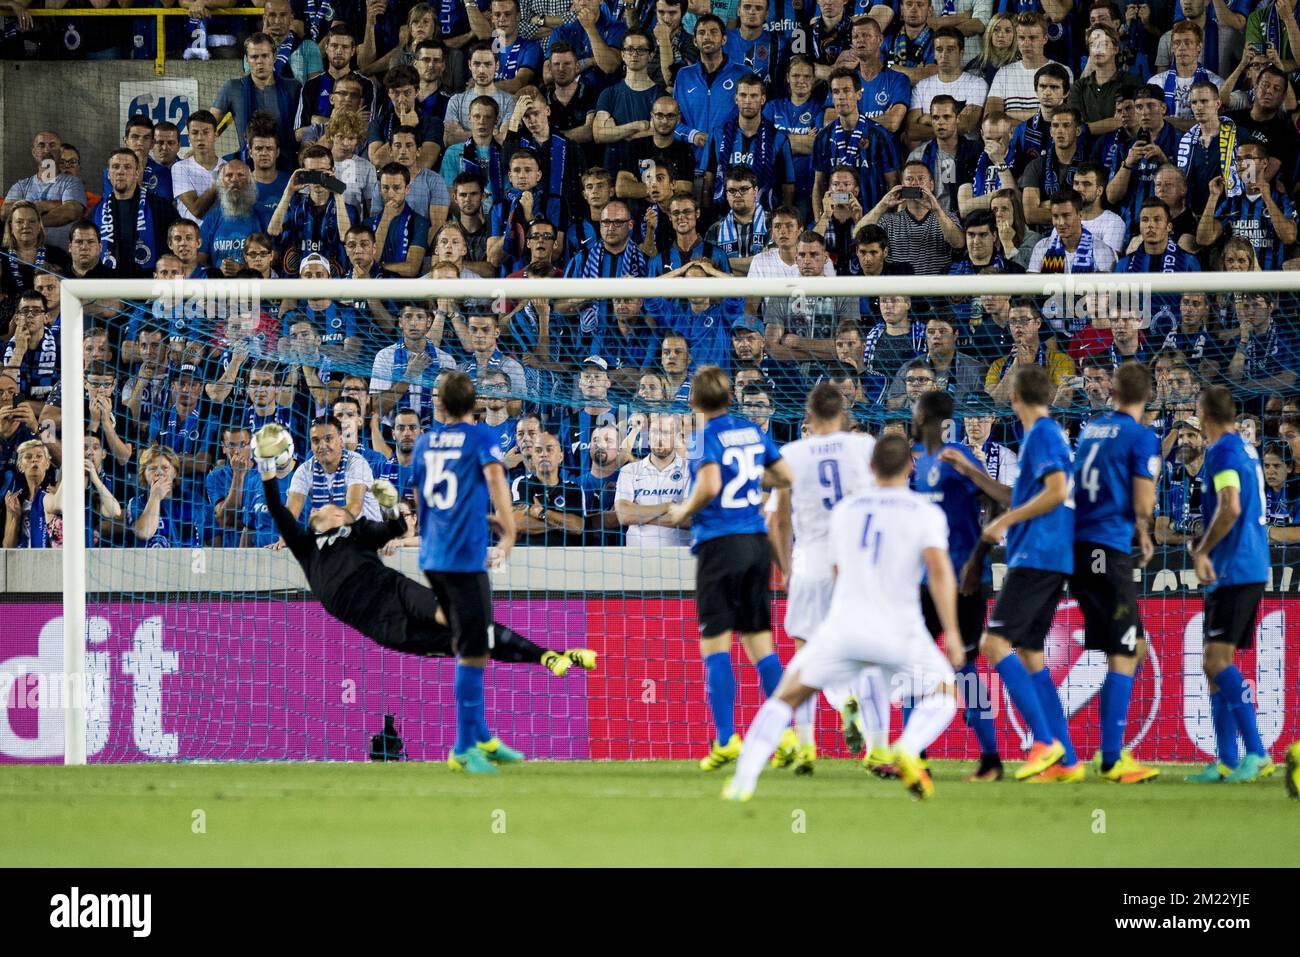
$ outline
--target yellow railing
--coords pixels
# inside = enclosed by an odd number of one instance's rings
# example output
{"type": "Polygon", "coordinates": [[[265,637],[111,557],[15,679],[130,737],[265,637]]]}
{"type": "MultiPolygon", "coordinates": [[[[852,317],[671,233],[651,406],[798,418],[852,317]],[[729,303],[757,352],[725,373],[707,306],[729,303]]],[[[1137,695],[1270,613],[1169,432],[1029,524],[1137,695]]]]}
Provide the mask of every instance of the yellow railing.
{"type": "MultiPolygon", "coordinates": [[[[190,16],[185,8],[111,8],[99,9],[89,8],[85,9],[31,9],[26,12],[33,17],[154,17],[156,22],[156,38],[155,75],[164,76],[166,57],[164,21],[166,17],[190,16]]],[[[263,16],[263,7],[218,8],[209,12],[209,16],[263,16]]]]}

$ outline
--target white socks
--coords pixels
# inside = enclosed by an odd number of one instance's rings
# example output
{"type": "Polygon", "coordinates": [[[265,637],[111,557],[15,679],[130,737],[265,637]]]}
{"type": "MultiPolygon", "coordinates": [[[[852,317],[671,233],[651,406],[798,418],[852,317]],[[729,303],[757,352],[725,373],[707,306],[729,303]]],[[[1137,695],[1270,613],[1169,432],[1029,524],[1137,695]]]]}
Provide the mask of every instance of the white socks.
{"type": "Polygon", "coordinates": [[[866,737],[865,746],[868,750],[887,746],[888,742],[890,715],[890,696],[881,670],[877,668],[868,668],[863,670],[855,682],[852,690],[859,700],[861,716],[866,737]]]}
{"type": "Polygon", "coordinates": [[[762,706],[746,733],[741,753],[738,759],[735,777],[738,785],[746,790],[755,788],[759,776],[776,749],[785,730],[789,726],[793,713],[791,707],[776,697],[771,697],[762,706]]]}
{"type": "Polygon", "coordinates": [[[801,746],[815,744],[815,731],[817,698],[815,693],[794,710],[794,724],[796,735],[801,746]]]}
{"type": "Polygon", "coordinates": [[[952,694],[945,691],[937,691],[916,702],[897,744],[903,750],[915,756],[930,745],[941,735],[951,722],[956,713],[956,702],[952,694]]]}

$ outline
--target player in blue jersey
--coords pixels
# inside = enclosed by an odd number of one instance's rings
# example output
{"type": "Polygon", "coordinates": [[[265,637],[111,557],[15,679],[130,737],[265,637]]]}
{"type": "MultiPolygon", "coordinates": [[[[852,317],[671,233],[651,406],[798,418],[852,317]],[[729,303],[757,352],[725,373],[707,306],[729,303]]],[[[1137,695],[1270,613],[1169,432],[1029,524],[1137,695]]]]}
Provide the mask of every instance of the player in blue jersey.
{"type": "Polygon", "coordinates": [[[1077,782],[1085,776],[1069,738],[1066,717],[1044,661],[1044,643],[1066,580],[1073,569],[1073,552],[1065,546],[1073,536],[1073,511],[1069,493],[1072,465],[1068,440],[1047,409],[1054,393],[1051,380],[1043,366],[1017,367],[1012,380],[1012,406],[1024,431],[1016,482],[1010,493],[996,481],[976,479],[982,490],[996,501],[1011,508],[985,526],[981,539],[995,545],[1005,534],[1008,573],[981,640],[981,649],[997,673],[1034,739],[1026,761],[1013,775],[1018,780],[1077,782]]]}
{"type": "Polygon", "coordinates": [[[494,763],[516,762],[524,758],[490,734],[484,712],[484,673],[490,649],[491,595],[487,572],[489,555],[489,507],[494,511],[499,530],[498,551],[491,556],[497,567],[505,561],[514,542],[515,526],[501,450],[492,429],[474,423],[476,395],[473,383],[465,373],[451,372],[438,388],[446,427],[420,437],[415,448],[415,484],[419,497],[421,541],[420,563],[441,606],[447,613],[458,660],[455,681],[457,736],[447,762],[453,770],[494,773],[494,763]]]}
{"type": "Polygon", "coordinates": [[[692,551],[697,558],[696,601],[709,701],[716,732],[711,751],[699,764],[707,772],[735,760],[741,752],[741,737],[736,733],[734,713],[736,685],[730,654],[732,632],[738,631],[747,654],[758,670],[765,695],[773,695],[783,672],[772,638],[770,578],[772,551],[763,514],[763,488],[790,488],[790,473],[769,433],[728,412],[732,391],[730,378],[717,366],[704,366],[695,373],[691,387],[691,404],[699,424],[698,449],[689,462],[693,489],[687,501],[669,508],[663,524],[678,527],[692,520],[692,551]]]}
{"type": "Polygon", "coordinates": [[[1146,643],[1139,613],[1131,553],[1135,530],[1139,543],[1141,567],[1155,554],[1151,534],[1155,497],[1155,482],[1163,463],[1159,439],[1153,430],[1140,424],[1153,387],[1149,370],[1140,362],[1124,362],[1114,374],[1112,398],[1115,408],[1091,420],[1082,429],[1074,460],[1075,515],[1073,572],[1070,586],[1084,619],[1086,649],[1105,653],[1109,668],[1101,688],[1098,705],[1101,730],[1101,749],[1096,760],[1103,779],[1129,785],[1154,779],[1160,771],[1139,764],[1122,748],[1136,671],[1146,657],[1146,643]]]}
{"type": "Polygon", "coordinates": [[[1197,578],[1205,585],[1204,614],[1204,669],[1208,679],[1219,761],[1188,779],[1195,782],[1251,781],[1272,774],[1275,768],[1260,739],[1252,692],[1234,661],[1237,649],[1252,647],[1258,609],[1268,577],[1270,557],[1266,525],[1264,472],[1254,448],[1236,432],[1236,405],[1228,388],[1217,386],[1203,390],[1197,408],[1209,444],[1200,476],[1205,534],[1194,551],[1197,578]],[[1237,741],[1238,732],[1247,751],[1238,764],[1237,741]]]}
{"type": "MultiPolygon", "coordinates": [[[[944,441],[944,432],[953,422],[953,399],[947,392],[934,391],[923,394],[914,407],[912,421],[913,439],[923,444],[923,452],[915,461],[915,490],[939,506],[947,518],[950,556],[954,569],[961,570],[979,543],[983,495],[979,486],[948,458],[959,457],[973,473],[984,468],[966,445],[944,441]]],[[[1003,768],[997,748],[994,715],[987,690],[975,667],[979,635],[983,632],[991,585],[991,569],[986,550],[981,550],[979,584],[969,593],[958,593],[957,615],[965,646],[965,663],[958,673],[965,722],[975,734],[980,746],[980,763],[969,781],[995,781],[1003,778],[1003,768]]],[[[927,586],[921,585],[921,603],[927,629],[936,640],[942,632],[940,616],[927,586]]]]}

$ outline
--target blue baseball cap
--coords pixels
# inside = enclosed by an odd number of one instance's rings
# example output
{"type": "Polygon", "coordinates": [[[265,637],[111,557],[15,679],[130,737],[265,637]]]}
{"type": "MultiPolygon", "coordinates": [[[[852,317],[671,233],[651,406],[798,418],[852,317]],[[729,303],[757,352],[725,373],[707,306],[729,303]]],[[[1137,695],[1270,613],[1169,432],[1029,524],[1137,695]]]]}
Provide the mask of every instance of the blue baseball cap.
{"type": "Polygon", "coordinates": [[[746,331],[755,333],[761,335],[764,333],[764,324],[758,317],[754,316],[745,315],[734,322],[731,329],[733,335],[739,332],[746,331]]]}

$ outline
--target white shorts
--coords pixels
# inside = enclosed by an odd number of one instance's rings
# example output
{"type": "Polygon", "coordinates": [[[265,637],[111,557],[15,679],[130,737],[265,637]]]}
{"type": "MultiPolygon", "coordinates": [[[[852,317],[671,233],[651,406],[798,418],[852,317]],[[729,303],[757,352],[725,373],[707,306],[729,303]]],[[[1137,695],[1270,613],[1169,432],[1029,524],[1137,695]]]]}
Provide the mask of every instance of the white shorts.
{"type": "Polygon", "coordinates": [[[953,684],[956,674],[925,628],[894,630],[879,622],[847,624],[827,622],[790,662],[786,669],[798,673],[800,683],[807,687],[820,689],[847,687],[865,667],[879,666],[887,684],[891,700],[897,701],[907,697],[923,697],[944,684],[953,684]]]}
{"type": "Polygon", "coordinates": [[[824,577],[810,576],[806,574],[793,574],[789,583],[784,627],[787,635],[808,641],[826,620],[829,611],[833,589],[833,579],[828,576],[824,577]]]}

